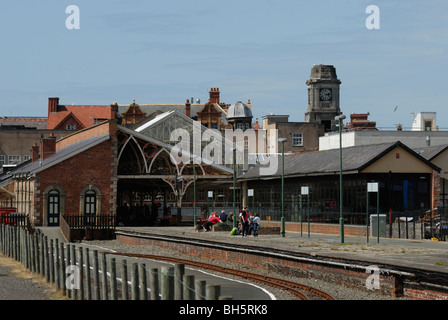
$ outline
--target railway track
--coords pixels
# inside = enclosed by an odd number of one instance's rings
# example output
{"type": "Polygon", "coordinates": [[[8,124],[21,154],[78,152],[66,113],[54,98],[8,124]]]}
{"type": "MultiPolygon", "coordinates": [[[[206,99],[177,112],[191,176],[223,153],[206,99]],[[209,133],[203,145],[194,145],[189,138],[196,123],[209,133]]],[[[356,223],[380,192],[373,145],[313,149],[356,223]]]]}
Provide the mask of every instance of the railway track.
{"type": "Polygon", "coordinates": [[[305,285],[282,279],[268,276],[250,273],[243,271],[207,263],[174,257],[170,257],[144,254],[143,254],[112,252],[107,252],[107,254],[124,256],[137,258],[141,258],[176,263],[180,263],[197,268],[209,270],[237,277],[243,278],[246,280],[259,283],[280,289],[285,290],[296,297],[301,300],[335,300],[332,296],[327,293],[312,287],[305,285]]]}

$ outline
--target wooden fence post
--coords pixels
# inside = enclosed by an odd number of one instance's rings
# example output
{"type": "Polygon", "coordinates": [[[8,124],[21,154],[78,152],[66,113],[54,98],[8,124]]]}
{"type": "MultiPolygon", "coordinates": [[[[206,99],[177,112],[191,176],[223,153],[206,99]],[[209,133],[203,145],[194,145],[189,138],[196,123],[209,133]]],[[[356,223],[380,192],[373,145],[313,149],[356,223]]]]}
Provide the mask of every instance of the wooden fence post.
{"type": "Polygon", "coordinates": [[[139,266],[139,276],[140,296],[140,300],[148,300],[147,287],[146,268],[144,263],[140,263],[139,266]]]}
{"type": "Polygon", "coordinates": [[[193,300],[195,299],[194,280],[194,276],[192,275],[184,275],[183,278],[183,299],[186,300],[193,300]]]}
{"type": "Polygon", "coordinates": [[[60,275],[61,288],[62,292],[66,294],[66,285],[65,278],[66,280],[65,273],[66,268],[65,253],[65,248],[64,243],[61,243],[60,246],[60,255],[61,267],[59,271],[60,275]]]}
{"type": "Polygon", "coordinates": [[[68,298],[72,298],[71,289],[70,291],[70,286],[67,286],[67,276],[66,271],[69,266],[70,266],[71,262],[71,257],[70,259],[71,254],[70,247],[72,245],[68,244],[67,243],[66,250],[66,260],[65,269],[63,270],[65,282],[66,284],[66,295],[68,298]]]}
{"type": "Polygon", "coordinates": [[[182,283],[184,272],[185,274],[185,265],[180,263],[176,263],[174,267],[174,299],[177,300],[183,300],[183,283],[182,283]]]}
{"type": "Polygon", "coordinates": [[[54,283],[54,262],[53,241],[54,243],[53,239],[50,239],[49,252],[49,278],[51,283],[54,283]]]}
{"type": "Polygon", "coordinates": [[[79,289],[78,296],[79,300],[84,300],[84,260],[83,262],[84,254],[84,250],[82,246],[79,246],[78,249],[78,256],[79,268],[78,266],[79,274],[79,280],[78,278],[79,284],[79,289]]]}
{"type": "Polygon", "coordinates": [[[116,260],[115,258],[111,258],[110,261],[110,282],[111,296],[111,300],[118,300],[117,278],[116,269],[116,260]]]}
{"type": "Polygon", "coordinates": [[[218,285],[207,285],[206,288],[206,300],[218,300],[220,295],[220,286],[218,285]]]}
{"type": "Polygon", "coordinates": [[[86,299],[88,300],[92,300],[92,287],[90,265],[90,259],[89,248],[85,248],[85,252],[84,250],[85,256],[85,264],[86,284],[86,299]]]}
{"type": "Polygon", "coordinates": [[[93,289],[94,287],[94,299],[97,300],[101,300],[100,294],[99,279],[99,267],[98,256],[98,252],[97,250],[93,250],[93,268],[94,284],[93,289]]]}
{"type": "Polygon", "coordinates": [[[58,239],[55,239],[55,247],[54,245],[55,253],[55,257],[54,272],[56,288],[59,290],[61,288],[60,283],[60,271],[59,273],[60,265],[59,244],[59,243],[58,239]]]}
{"type": "Polygon", "coordinates": [[[196,280],[195,283],[195,300],[205,300],[206,298],[206,281],[202,280],[196,280]]]}
{"type": "Polygon", "coordinates": [[[138,280],[138,267],[137,263],[133,263],[131,269],[131,288],[132,300],[139,300],[138,280]]]}
{"type": "Polygon", "coordinates": [[[160,300],[160,297],[159,292],[160,294],[159,285],[159,279],[158,275],[159,273],[157,268],[152,268],[150,272],[150,299],[153,300],[160,300]]]}
{"type": "MultiPolygon", "coordinates": [[[[70,254],[71,260],[71,264],[69,264],[73,267],[71,268],[76,267],[76,249],[75,245],[72,245],[71,248],[71,256],[70,254]]],[[[77,297],[76,285],[73,285],[72,288],[72,299],[76,299],[77,297]]],[[[76,283],[76,280],[75,281],[76,283]]]]}
{"type": "Polygon", "coordinates": [[[101,267],[102,275],[102,279],[101,283],[103,296],[103,300],[108,300],[108,286],[107,267],[106,254],[104,253],[102,253],[101,267]]]}
{"type": "Polygon", "coordinates": [[[122,283],[121,287],[122,295],[122,300],[128,300],[128,284],[127,267],[127,263],[126,259],[122,259],[121,264],[121,273],[122,283]]]}
{"type": "Polygon", "coordinates": [[[161,269],[161,288],[162,300],[174,300],[174,267],[162,266],[161,269]]]}

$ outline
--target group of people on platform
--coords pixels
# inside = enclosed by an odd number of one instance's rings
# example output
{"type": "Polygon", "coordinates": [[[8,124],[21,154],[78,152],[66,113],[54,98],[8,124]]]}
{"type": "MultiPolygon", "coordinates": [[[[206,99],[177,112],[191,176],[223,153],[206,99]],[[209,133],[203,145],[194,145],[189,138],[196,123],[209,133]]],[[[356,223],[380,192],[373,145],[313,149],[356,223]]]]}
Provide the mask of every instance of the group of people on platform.
{"type": "MultiPolygon", "coordinates": [[[[249,210],[245,206],[239,215],[240,220],[236,228],[233,229],[231,233],[233,235],[242,235],[242,237],[247,236],[253,234],[254,237],[258,236],[258,230],[261,224],[261,220],[257,213],[253,214],[249,210]]],[[[234,215],[232,211],[228,216],[223,209],[219,215],[218,215],[216,211],[212,212],[209,218],[205,222],[202,226],[206,231],[211,231],[212,226],[221,224],[232,225],[233,223],[234,215]]]]}

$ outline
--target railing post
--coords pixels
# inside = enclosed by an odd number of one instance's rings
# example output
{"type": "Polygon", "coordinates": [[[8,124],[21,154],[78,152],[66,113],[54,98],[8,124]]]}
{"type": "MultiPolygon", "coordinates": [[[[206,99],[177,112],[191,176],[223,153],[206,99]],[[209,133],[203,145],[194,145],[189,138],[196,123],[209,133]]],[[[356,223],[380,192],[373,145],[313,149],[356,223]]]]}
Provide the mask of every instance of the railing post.
{"type": "Polygon", "coordinates": [[[220,295],[220,286],[218,285],[207,285],[206,288],[206,300],[218,300],[220,295]]]}
{"type": "Polygon", "coordinates": [[[150,274],[150,288],[151,290],[150,295],[150,299],[153,300],[160,300],[160,296],[159,293],[160,293],[159,286],[159,279],[158,275],[159,273],[157,268],[152,268],[150,274]]]}
{"type": "Polygon", "coordinates": [[[206,298],[206,281],[202,280],[196,280],[195,283],[195,300],[205,300],[206,298]]]}
{"type": "Polygon", "coordinates": [[[131,288],[132,300],[139,300],[138,280],[138,265],[137,263],[133,263],[131,269],[131,288]]]}
{"type": "Polygon", "coordinates": [[[78,296],[79,300],[83,300],[85,299],[84,294],[84,258],[84,250],[82,246],[80,246],[79,245],[78,250],[79,276],[79,289],[78,296]]]}
{"type": "Polygon", "coordinates": [[[55,239],[54,250],[55,255],[54,262],[55,260],[54,267],[54,273],[56,288],[59,289],[61,288],[60,281],[60,271],[59,273],[60,265],[59,244],[59,243],[58,239],[55,239]]]}
{"type": "Polygon", "coordinates": [[[60,277],[60,288],[65,295],[66,289],[66,284],[65,279],[66,279],[65,275],[66,265],[67,265],[65,259],[65,252],[64,243],[61,243],[60,246],[60,264],[61,266],[59,271],[60,277]]]}
{"type": "Polygon", "coordinates": [[[93,250],[93,265],[94,285],[94,299],[97,300],[101,300],[100,294],[99,281],[99,276],[98,257],[98,252],[97,250],[93,250]]]}
{"type": "Polygon", "coordinates": [[[176,263],[174,267],[174,299],[177,300],[183,300],[183,283],[182,283],[184,272],[185,274],[185,265],[180,263],[176,263]]]}
{"type": "Polygon", "coordinates": [[[139,277],[140,295],[140,299],[143,300],[148,300],[147,287],[146,269],[145,264],[141,263],[139,265],[139,277]]]}
{"type": "MultiPolygon", "coordinates": [[[[67,243],[66,250],[66,260],[65,269],[63,270],[64,274],[65,283],[67,281],[67,277],[66,272],[67,268],[69,267],[71,263],[70,254],[71,254],[70,247],[72,245],[68,244],[67,243]]],[[[72,298],[72,296],[71,292],[70,287],[66,285],[66,295],[68,298],[72,298]]]]}
{"type": "Polygon", "coordinates": [[[101,267],[102,275],[102,286],[103,300],[108,300],[108,287],[107,282],[108,284],[107,277],[107,267],[106,254],[104,253],[102,253],[101,267]]]}
{"type": "Polygon", "coordinates": [[[111,296],[111,300],[118,300],[118,296],[116,272],[116,260],[115,258],[111,258],[110,261],[110,282],[111,296]]]}
{"type": "MultiPolygon", "coordinates": [[[[71,264],[72,268],[76,267],[76,247],[75,245],[71,245],[71,255],[70,253],[71,260],[71,264]]],[[[73,285],[72,288],[72,299],[77,299],[77,296],[76,285],[73,285]]],[[[76,281],[75,282],[76,284],[76,281]]]]}
{"type": "Polygon", "coordinates": [[[54,260],[53,243],[53,239],[50,239],[49,254],[49,278],[51,283],[54,283],[54,260]]]}
{"type": "Polygon", "coordinates": [[[161,269],[161,288],[162,300],[174,300],[174,267],[162,266],[161,269]]]}
{"type": "Polygon", "coordinates": [[[122,300],[128,300],[128,285],[127,266],[127,261],[124,259],[122,259],[121,264],[121,273],[122,283],[121,287],[122,295],[122,300]]]}
{"type": "Polygon", "coordinates": [[[85,248],[85,264],[86,284],[86,299],[88,300],[92,300],[92,291],[91,282],[90,263],[90,259],[89,248],[85,248]]]}
{"type": "Polygon", "coordinates": [[[194,287],[194,276],[192,275],[184,275],[183,278],[183,299],[186,300],[194,300],[195,296],[194,287]]]}

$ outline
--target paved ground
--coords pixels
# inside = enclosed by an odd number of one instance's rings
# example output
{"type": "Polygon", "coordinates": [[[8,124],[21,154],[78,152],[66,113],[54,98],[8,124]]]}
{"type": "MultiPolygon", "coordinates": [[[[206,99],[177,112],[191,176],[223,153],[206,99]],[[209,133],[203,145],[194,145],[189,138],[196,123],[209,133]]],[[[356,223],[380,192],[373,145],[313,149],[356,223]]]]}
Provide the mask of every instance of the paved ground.
{"type": "Polygon", "coordinates": [[[19,274],[12,272],[17,269],[19,265],[13,259],[0,256],[0,300],[49,300],[51,297],[49,293],[49,288],[46,284],[35,281],[24,273],[25,274],[19,274]]]}

